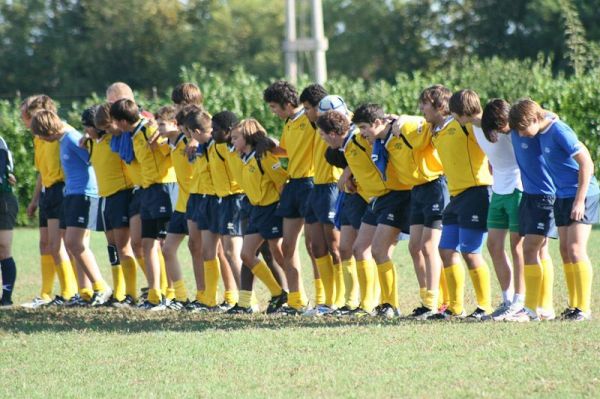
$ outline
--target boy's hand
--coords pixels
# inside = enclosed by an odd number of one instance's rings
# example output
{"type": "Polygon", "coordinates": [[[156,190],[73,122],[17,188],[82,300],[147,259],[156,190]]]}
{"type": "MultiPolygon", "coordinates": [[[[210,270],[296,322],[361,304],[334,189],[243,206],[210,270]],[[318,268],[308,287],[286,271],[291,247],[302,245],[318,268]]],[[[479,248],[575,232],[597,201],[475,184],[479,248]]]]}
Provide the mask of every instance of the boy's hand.
{"type": "Polygon", "coordinates": [[[583,219],[585,211],[585,200],[581,201],[574,201],[571,213],[570,218],[575,221],[580,221],[583,219]]]}
{"type": "Polygon", "coordinates": [[[16,184],[16,177],[11,173],[9,174],[8,175],[8,179],[7,179],[10,185],[15,186],[16,184]]]}
{"type": "Polygon", "coordinates": [[[199,145],[198,141],[192,138],[192,139],[189,140],[186,149],[186,155],[189,157],[193,157],[196,153],[199,145]]]}
{"type": "Polygon", "coordinates": [[[33,218],[34,217],[38,206],[37,202],[33,201],[31,201],[26,210],[27,215],[29,218],[33,218]]]}
{"type": "Polygon", "coordinates": [[[86,148],[87,141],[91,139],[86,135],[85,135],[80,139],[78,144],[80,148],[86,148]]]}
{"type": "Polygon", "coordinates": [[[401,132],[402,125],[404,124],[405,120],[400,116],[399,116],[391,114],[386,116],[389,118],[387,119],[391,122],[393,119],[393,125],[392,123],[391,129],[392,135],[396,136],[394,137],[399,137],[401,132]]]}
{"type": "Polygon", "coordinates": [[[153,149],[157,147],[152,147],[158,140],[160,138],[160,134],[158,130],[156,130],[154,134],[149,138],[148,139],[148,143],[153,149]]]}

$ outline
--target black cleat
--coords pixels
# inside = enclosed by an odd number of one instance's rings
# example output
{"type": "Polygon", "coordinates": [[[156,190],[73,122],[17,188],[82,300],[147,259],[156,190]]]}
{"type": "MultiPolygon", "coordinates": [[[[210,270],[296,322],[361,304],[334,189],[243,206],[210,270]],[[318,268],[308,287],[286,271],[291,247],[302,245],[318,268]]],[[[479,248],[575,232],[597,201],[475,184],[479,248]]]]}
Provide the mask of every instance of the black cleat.
{"type": "Polygon", "coordinates": [[[478,307],[473,313],[467,316],[466,320],[469,321],[486,321],[491,320],[491,315],[487,313],[484,309],[478,307]]]}
{"type": "Polygon", "coordinates": [[[188,305],[190,304],[189,299],[184,302],[174,299],[170,301],[169,302],[166,306],[167,309],[177,311],[181,311],[186,310],[188,305]]]}
{"type": "Polygon", "coordinates": [[[351,315],[354,310],[358,308],[353,309],[346,305],[343,306],[343,307],[336,309],[332,312],[332,315],[335,316],[347,316],[351,315]]]}
{"type": "Polygon", "coordinates": [[[392,318],[400,316],[400,314],[398,310],[394,308],[391,304],[387,303],[382,304],[376,307],[376,313],[378,317],[382,317],[388,319],[392,319],[392,318]]]}
{"type": "Polygon", "coordinates": [[[430,309],[425,306],[421,306],[419,307],[414,309],[410,315],[408,317],[419,319],[425,318],[428,317],[424,315],[432,315],[432,309],[430,309]]]}
{"type": "Polygon", "coordinates": [[[236,304],[225,312],[227,314],[234,314],[232,315],[241,314],[254,314],[255,310],[251,307],[253,306],[247,307],[243,307],[236,303],[236,304]]]}
{"type": "Polygon", "coordinates": [[[274,296],[271,298],[267,307],[266,313],[268,314],[277,313],[283,308],[287,306],[288,296],[287,292],[286,291],[282,291],[281,295],[274,296]]]}
{"type": "Polygon", "coordinates": [[[65,306],[68,301],[69,300],[67,300],[61,296],[57,295],[53,300],[47,303],[44,307],[63,306],[65,306]]]}

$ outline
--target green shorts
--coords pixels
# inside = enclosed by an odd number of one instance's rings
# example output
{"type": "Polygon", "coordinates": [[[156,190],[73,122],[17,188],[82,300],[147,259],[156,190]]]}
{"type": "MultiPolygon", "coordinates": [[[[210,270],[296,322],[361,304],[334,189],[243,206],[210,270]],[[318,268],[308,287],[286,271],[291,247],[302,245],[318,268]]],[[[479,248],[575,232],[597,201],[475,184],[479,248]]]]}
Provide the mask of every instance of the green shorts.
{"type": "Polygon", "coordinates": [[[523,192],[516,190],[511,194],[502,195],[493,193],[488,212],[487,223],[487,229],[508,229],[512,232],[519,232],[519,206],[523,192]]]}

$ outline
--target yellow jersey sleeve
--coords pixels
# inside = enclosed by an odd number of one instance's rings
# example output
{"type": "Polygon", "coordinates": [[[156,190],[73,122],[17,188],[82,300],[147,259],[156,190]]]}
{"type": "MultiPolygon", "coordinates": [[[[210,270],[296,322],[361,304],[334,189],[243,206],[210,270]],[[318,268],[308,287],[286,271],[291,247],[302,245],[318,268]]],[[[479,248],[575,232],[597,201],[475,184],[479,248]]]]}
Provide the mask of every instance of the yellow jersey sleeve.
{"type": "Polygon", "coordinates": [[[280,186],[284,184],[288,177],[287,173],[282,167],[278,159],[270,152],[265,153],[260,160],[256,159],[254,152],[242,158],[242,178],[240,182],[243,189],[252,205],[259,206],[263,206],[270,205],[279,201],[280,197],[279,190],[280,186]]]}
{"type": "Polygon", "coordinates": [[[322,137],[317,133],[315,138],[314,153],[314,184],[327,184],[336,183],[339,179],[343,171],[342,169],[333,166],[327,162],[325,155],[328,145],[322,137]]]}
{"type": "Polygon", "coordinates": [[[34,166],[37,172],[39,173],[41,169],[40,170],[41,166],[42,150],[43,141],[37,136],[33,136],[34,158],[34,166]]]}
{"type": "Polygon", "coordinates": [[[53,142],[43,142],[41,146],[42,152],[40,159],[40,172],[42,184],[45,187],[50,187],[56,183],[65,181],[64,174],[60,160],[60,144],[58,140],[53,142]]]}
{"type": "Polygon", "coordinates": [[[224,148],[223,152],[227,154],[225,158],[227,165],[229,171],[230,171],[233,178],[243,193],[243,188],[241,184],[243,167],[243,163],[241,157],[232,145],[226,145],[226,153],[224,148]]]}
{"type": "Polygon", "coordinates": [[[448,180],[449,191],[452,196],[456,196],[467,189],[472,187],[492,184],[492,177],[489,171],[487,157],[478,145],[474,136],[472,125],[462,126],[455,120],[451,119],[446,122],[444,126],[436,131],[432,137],[432,141],[439,155],[446,176],[448,180]]]}
{"type": "Polygon", "coordinates": [[[372,199],[387,194],[390,190],[385,184],[379,172],[371,159],[372,145],[356,131],[350,134],[343,148],[346,159],[356,182],[359,195],[369,203],[372,199]]]}
{"type": "Polygon", "coordinates": [[[178,187],[178,195],[175,207],[175,211],[182,212],[186,212],[187,203],[189,196],[194,170],[193,165],[189,162],[186,150],[186,140],[182,133],[170,148],[171,154],[171,159],[176,175],[178,187]]]}
{"type": "Polygon", "coordinates": [[[107,134],[100,141],[92,140],[88,140],[88,150],[90,153],[90,160],[96,176],[98,188],[98,192],[101,197],[107,197],[127,188],[130,188],[134,185],[126,172],[124,164],[118,154],[112,151],[110,145],[111,135],[107,134]]]}
{"type": "Polygon", "coordinates": [[[289,174],[282,166],[280,162],[272,153],[267,151],[261,158],[260,160],[262,168],[265,174],[271,179],[278,191],[280,191],[289,178],[289,174]]]}
{"type": "Polygon", "coordinates": [[[147,141],[156,132],[156,127],[150,126],[144,124],[136,129],[133,135],[133,145],[135,156],[140,164],[142,180],[142,187],[146,188],[154,184],[163,183],[172,183],[176,182],[176,178],[175,173],[170,156],[164,154],[160,148],[160,144],[157,146],[150,146],[147,141]]]}
{"type": "Polygon", "coordinates": [[[217,196],[221,197],[225,197],[230,195],[243,193],[234,175],[230,169],[227,159],[230,156],[228,147],[226,143],[213,143],[209,148],[209,162],[210,172],[213,179],[214,188],[217,196]]]}
{"type": "Polygon", "coordinates": [[[140,163],[135,159],[129,164],[123,162],[125,167],[125,171],[127,175],[132,182],[134,186],[142,187],[142,176],[140,163]]]}
{"type": "Polygon", "coordinates": [[[209,163],[207,154],[203,151],[198,153],[191,162],[193,167],[193,173],[190,188],[190,194],[216,195],[210,171],[209,163]]]}
{"type": "Polygon", "coordinates": [[[303,111],[300,115],[295,118],[289,118],[284,127],[281,138],[280,147],[286,150],[288,159],[288,172],[291,178],[302,178],[314,176],[314,148],[317,132],[303,111]]]}

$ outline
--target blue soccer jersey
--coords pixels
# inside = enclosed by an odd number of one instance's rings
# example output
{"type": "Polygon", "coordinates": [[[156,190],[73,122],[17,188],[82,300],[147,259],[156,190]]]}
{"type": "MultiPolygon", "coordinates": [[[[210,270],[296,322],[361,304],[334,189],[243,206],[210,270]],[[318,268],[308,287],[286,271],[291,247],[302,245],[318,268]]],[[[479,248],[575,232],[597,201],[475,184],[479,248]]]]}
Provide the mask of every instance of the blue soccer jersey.
{"type": "Polygon", "coordinates": [[[520,169],[524,192],[530,194],[541,195],[555,195],[556,191],[555,185],[551,176],[547,165],[542,153],[540,142],[538,136],[532,138],[522,137],[513,129],[511,135],[512,143],[517,163],[520,169]]]}
{"type": "MultiPolygon", "coordinates": [[[[578,185],[579,164],[572,158],[582,150],[583,146],[572,129],[566,124],[560,120],[555,119],[546,129],[538,134],[543,156],[556,187],[556,194],[558,198],[568,198],[575,197],[578,185]]],[[[599,195],[600,191],[596,180],[593,176],[588,189],[587,196],[599,195]]]]}
{"type": "Polygon", "coordinates": [[[89,160],[89,155],[88,150],[79,146],[82,135],[78,131],[70,129],[66,131],[60,140],[60,156],[61,162],[65,175],[65,195],[85,195],[93,197],[97,197],[98,193],[95,175],[89,160]]]}

